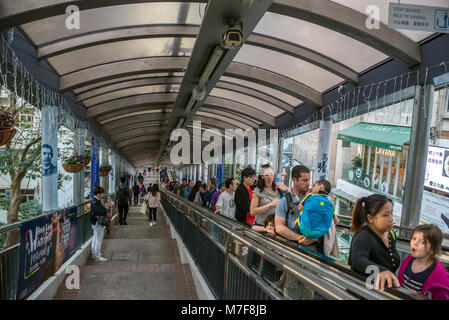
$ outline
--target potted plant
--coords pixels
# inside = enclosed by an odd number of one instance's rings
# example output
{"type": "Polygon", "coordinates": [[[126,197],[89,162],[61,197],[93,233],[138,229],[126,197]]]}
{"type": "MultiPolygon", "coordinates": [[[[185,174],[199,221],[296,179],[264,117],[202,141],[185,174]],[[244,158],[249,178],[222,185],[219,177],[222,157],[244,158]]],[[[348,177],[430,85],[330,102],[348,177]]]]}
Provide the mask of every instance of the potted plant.
{"type": "Polygon", "coordinates": [[[84,168],[85,164],[85,156],[81,155],[76,156],[74,155],[67,159],[66,158],[62,165],[65,171],[71,173],[77,173],[81,171],[84,168]]]}
{"type": "Polygon", "coordinates": [[[354,157],[351,161],[354,168],[354,169],[359,168],[363,167],[362,166],[362,158],[358,155],[354,157]]]}
{"type": "Polygon", "coordinates": [[[100,166],[99,171],[99,175],[105,177],[103,176],[107,176],[112,169],[112,166],[110,165],[106,165],[104,166],[100,166]]]}
{"type": "Polygon", "coordinates": [[[10,112],[6,111],[1,111],[0,114],[0,146],[6,145],[7,144],[11,142],[17,131],[13,126],[14,126],[14,119],[10,112]]]}

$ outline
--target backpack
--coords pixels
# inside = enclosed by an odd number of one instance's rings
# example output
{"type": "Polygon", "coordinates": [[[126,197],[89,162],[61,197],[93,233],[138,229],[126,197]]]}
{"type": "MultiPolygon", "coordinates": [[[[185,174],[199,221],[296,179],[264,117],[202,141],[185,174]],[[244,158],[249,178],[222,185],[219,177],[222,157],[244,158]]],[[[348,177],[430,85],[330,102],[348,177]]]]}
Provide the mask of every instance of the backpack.
{"type": "Polygon", "coordinates": [[[295,209],[299,203],[293,202],[293,200],[291,192],[286,192],[286,193],[282,195],[286,198],[287,204],[287,218],[289,214],[294,214],[295,209]]]}
{"type": "Polygon", "coordinates": [[[304,205],[304,207],[295,223],[299,228],[300,233],[306,237],[312,239],[317,239],[327,234],[332,223],[335,210],[333,205],[330,201],[327,196],[316,193],[314,194],[309,194],[300,202],[303,203],[307,200],[307,205],[304,205]]]}
{"type": "Polygon", "coordinates": [[[127,204],[129,199],[128,192],[127,188],[121,188],[119,187],[118,189],[117,202],[121,204],[127,204]]]}

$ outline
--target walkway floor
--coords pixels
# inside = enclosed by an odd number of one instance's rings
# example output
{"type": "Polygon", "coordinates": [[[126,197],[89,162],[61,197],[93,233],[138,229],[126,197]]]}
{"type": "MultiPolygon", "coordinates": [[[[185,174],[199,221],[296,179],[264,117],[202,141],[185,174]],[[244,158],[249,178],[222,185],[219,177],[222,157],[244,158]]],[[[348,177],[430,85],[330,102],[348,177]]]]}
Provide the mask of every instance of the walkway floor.
{"type": "Polygon", "coordinates": [[[127,226],[113,225],[110,234],[105,236],[102,249],[103,256],[109,260],[105,262],[95,262],[90,256],[85,266],[80,267],[80,290],[69,290],[65,288],[65,280],[61,285],[54,299],[59,300],[168,300],[177,299],[196,300],[197,296],[189,265],[181,263],[178,247],[175,239],[170,238],[170,228],[163,214],[159,211],[157,224],[150,228],[146,217],[139,213],[139,207],[131,207],[128,215],[127,226]]]}

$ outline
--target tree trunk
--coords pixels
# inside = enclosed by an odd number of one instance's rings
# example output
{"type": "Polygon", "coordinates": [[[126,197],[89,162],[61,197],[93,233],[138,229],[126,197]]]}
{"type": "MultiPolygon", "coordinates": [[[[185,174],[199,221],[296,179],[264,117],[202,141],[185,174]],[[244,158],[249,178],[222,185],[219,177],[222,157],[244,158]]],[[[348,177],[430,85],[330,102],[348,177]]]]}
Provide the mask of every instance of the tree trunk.
{"type": "MultiPolygon", "coordinates": [[[[10,203],[9,207],[7,221],[9,225],[18,221],[18,215],[21,202],[21,197],[20,193],[21,187],[21,181],[25,174],[17,173],[13,179],[12,178],[11,187],[10,203]]],[[[3,248],[5,249],[10,247],[20,242],[20,233],[18,229],[16,229],[7,233],[7,237],[3,248]]]]}

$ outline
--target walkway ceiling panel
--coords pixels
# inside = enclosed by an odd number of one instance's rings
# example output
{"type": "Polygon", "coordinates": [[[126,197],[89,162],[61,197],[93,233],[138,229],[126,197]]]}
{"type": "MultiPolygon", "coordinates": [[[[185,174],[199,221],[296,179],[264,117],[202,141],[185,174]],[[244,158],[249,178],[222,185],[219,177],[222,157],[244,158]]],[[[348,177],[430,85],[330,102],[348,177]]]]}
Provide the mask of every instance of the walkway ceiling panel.
{"type": "Polygon", "coordinates": [[[167,85],[180,84],[182,81],[182,77],[157,77],[155,78],[149,78],[134,80],[127,81],[113,84],[104,86],[100,88],[94,89],[81,94],[77,95],[77,102],[81,102],[88,99],[105,95],[105,94],[112,93],[119,90],[123,90],[129,88],[133,88],[151,85],[167,85]]]}
{"type": "Polygon", "coordinates": [[[224,99],[217,97],[209,96],[203,101],[203,106],[213,106],[218,107],[223,110],[227,109],[228,110],[240,113],[268,124],[272,127],[275,127],[275,118],[269,114],[247,105],[237,102],[230,100],[224,99]]]}
{"type": "Polygon", "coordinates": [[[176,98],[177,93],[154,93],[150,94],[146,94],[121,98],[116,100],[103,103],[92,107],[87,109],[86,117],[89,118],[97,117],[104,114],[111,112],[138,106],[155,105],[159,105],[164,104],[168,105],[173,103],[176,98]]]}
{"type": "Polygon", "coordinates": [[[219,81],[231,82],[241,86],[245,86],[265,93],[269,95],[277,98],[290,105],[294,107],[299,105],[303,103],[303,101],[283,92],[272,88],[268,86],[245,80],[237,78],[226,76],[222,76],[219,81]]]}
{"type": "MultiPolygon", "coordinates": [[[[395,29],[390,28],[381,22],[379,28],[368,29],[366,26],[367,16],[357,11],[327,0],[275,0],[269,10],[269,11],[294,18],[304,20],[326,28],[326,33],[334,30],[374,48],[408,67],[415,66],[421,62],[421,51],[418,44],[395,29]]],[[[355,51],[359,57],[361,54],[356,47],[352,47],[343,42],[337,48],[331,48],[334,50],[348,50],[355,51]]],[[[319,41],[328,44],[325,40],[327,34],[313,33],[313,37],[319,41]]],[[[289,25],[288,30],[301,30],[289,25]]],[[[283,32],[287,31],[285,28],[283,32]]]]}
{"type": "Polygon", "coordinates": [[[294,108],[288,104],[283,102],[283,101],[264,92],[240,85],[237,85],[230,82],[218,81],[215,86],[215,88],[219,88],[233,91],[255,98],[262,100],[275,106],[280,108],[284,111],[286,111],[293,114],[294,108]]]}
{"type": "Polygon", "coordinates": [[[318,106],[322,106],[323,102],[322,95],[315,90],[297,81],[279,74],[260,68],[246,64],[236,62],[232,62],[226,70],[224,75],[258,83],[263,85],[268,86],[294,96],[304,101],[306,101],[318,106]]]}
{"type": "Polygon", "coordinates": [[[168,122],[167,121],[163,122],[150,122],[148,121],[143,123],[129,124],[123,125],[119,127],[115,127],[114,129],[106,131],[106,133],[112,136],[120,133],[125,132],[136,129],[143,128],[154,127],[159,128],[162,133],[168,122]]]}
{"type": "Polygon", "coordinates": [[[249,105],[257,109],[276,117],[284,113],[285,111],[271,104],[259,99],[237,92],[223,89],[219,88],[215,88],[210,91],[210,96],[213,96],[231,100],[249,105]]]}
{"type": "Polygon", "coordinates": [[[133,118],[137,116],[151,115],[164,114],[168,114],[173,110],[166,105],[145,105],[143,106],[127,108],[123,110],[113,112],[105,114],[96,118],[96,120],[100,125],[104,125],[113,121],[121,120],[128,121],[124,119],[133,118]]]}
{"type": "MultiPolygon", "coordinates": [[[[376,0],[331,0],[331,1],[352,9],[364,14],[368,6],[373,5],[377,6],[379,8],[380,18],[379,20],[383,23],[387,25],[388,21],[389,3],[394,1],[376,0]]],[[[405,3],[415,5],[422,5],[438,7],[448,7],[449,5],[448,0],[407,0],[405,3]]],[[[428,32],[409,30],[398,29],[398,31],[411,39],[416,42],[420,41],[427,38],[433,34],[428,32]]]]}
{"type": "Polygon", "coordinates": [[[144,39],[114,42],[73,51],[47,59],[50,63],[60,75],[64,75],[73,72],[100,65],[118,61],[150,57],[167,56],[190,56],[195,40],[192,38],[180,38],[179,46],[175,47],[174,42],[179,38],[153,38],[151,39],[144,39]]]}
{"type": "Polygon", "coordinates": [[[283,15],[267,12],[256,27],[255,32],[284,40],[300,45],[334,60],[348,67],[357,72],[361,72],[382,61],[388,58],[387,55],[363,43],[336,31],[310,22],[283,15]]]}
{"type": "Polygon", "coordinates": [[[245,116],[238,112],[231,112],[228,110],[225,111],[215,107],[205,107],[203,106],[198,109],[198,112],[201,112],[206,114],[219,115],[223,116],[227,118],[234,119],[244,123],[252,127],[257,128],[261,126],[262,124],[263,123],[245,116]]]}
{"type": "Polygon", "coordinates": [[[132,125],[139,124],[143,124],[155,122],[159,123],[167,121],[170,114],[166,113],[160,112],[159,113],[147,114],[137,116],[133,115],[126,118],[122,118],[118,120],[111,121],[102,126],[103,130],[108,131],[114,130],[116,128],[132,125]]]}
{"type": "Polygon", "coordinates": [[[160,140],[162,137],[161,133],[166,132],[160,128],[161,127],[147,127],[149,128],[144,128],[134,129],[124,132],[110,136],[113,143],[116,143],[123,140],[131,138],[135,136],[146,135],[153,136],[155,141],[156,140],[160,140]]]}
{"type": "Polygon", "coordinates": [[[345,80],[332,73],[305,61],[279,52],[245,44],[240,50],[234,59],[234,61],[250,65],[277,73],[301,83],[321,93],[345,80]]]}
{"type": "Polygon", "coordinates": [[[116,90],[84,101],[83,103],[87,108],[110,101],[112,101],[130,96],[142,95],[146,94],[159,93],[175,93],[179,92],[180,85],[159,85],[141,86],[128,88],[120,90],[116,90]]]}
{"type": "Polygon", "coordinates": [[[86,69],[65,75],[60,78],[60,91],[64,93],[71,90],[95,83],[116,78],[141,74],[167,72],[182,72],[187,66],[190,57],[153,57],[151,58],[147,58],[114,62],[86,69]]]}
{"type": "MultiPolygon", "coordinates": [[[[146,1],[150,3],[143,3],[108,6],[102,5],[103,7],[87,10],[82,10],[80,13],[81,20],[80,29],[69,30],[66,26],[66,22],[68,15],[63,14],[29,23],[25,24],[21,26],[35,44],[39,46],[46,43],[86,33],[94,32],[107,29],[142,25],[183,23],[188,24],[200,25],[202,20],[200,15],[204,10],[204,4],[194,3],[185,3],[168,1],[151,3],[152,1],[146,1]],[[179,13],[183,10],[183,6],[187,6],[187,15],[181,19],[179,13]],[[199,8],[200,4],[202,8],[200,12],[199,8]]],[[[98,2],[90,0],[88,1],[68,1],[64,8],[71,4],[80,5],[76,2],[91,2],[90,6],[101,6],[92,2],[98,2]]],[[[139,2],[140,1],[100,1],[113,3],[139,2]]],[[[44,6],[44,3],[38,6],[44,6]]],[[[46,3],[51,1],[45,0],[46,3]]],[[[64,2],[60,0],[56,2],[64,2]]]]}
{"type": "Polygon", "coordinates": [[[158,73],[140,74],[131,76],[121,77],[114,78],[110,80],[98,82],[91,85],[72,90],[77,95],[106,86],[119,83],[124,82],[141,79],[157,78],[170,77],[168,78],[175,77],[183,77],[185,72],[166,72],[164,73],[158,73]]]}
{"type": "Polygon", "coordinates": [[[231,129],[240,128],[244,130],[248,129],[252,129],[253,127],[239,121],[229,118],[214,114],[210,113],[202,112],[197,112],[195,116],[193,117],[193,121],[200,121],[210,125],[213,127],[225,129],[231,129]]]}

